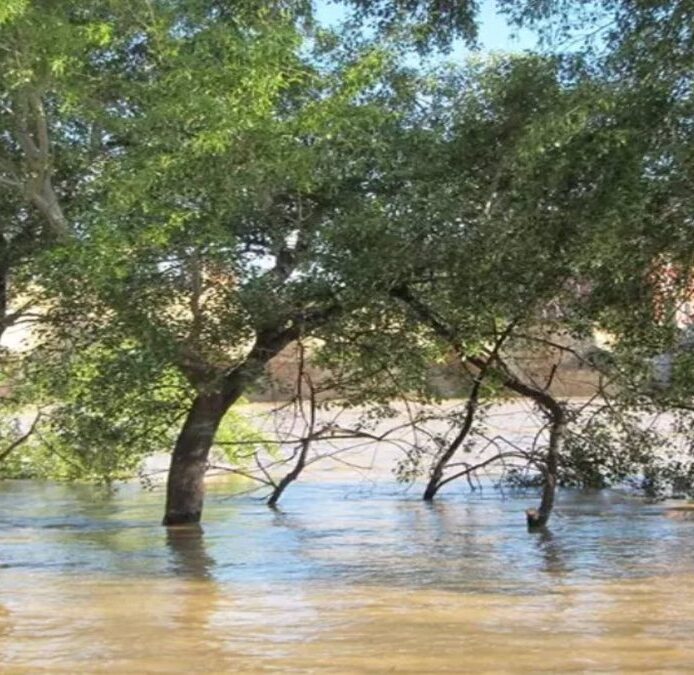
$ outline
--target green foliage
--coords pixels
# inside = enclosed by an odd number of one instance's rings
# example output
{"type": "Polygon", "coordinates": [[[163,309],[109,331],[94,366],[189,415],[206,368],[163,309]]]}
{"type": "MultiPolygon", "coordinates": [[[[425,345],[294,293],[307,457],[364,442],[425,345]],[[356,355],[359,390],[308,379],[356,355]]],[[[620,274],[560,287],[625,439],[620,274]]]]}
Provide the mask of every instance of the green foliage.
{"type": "Polygon", "coordinates": [[[215,445],[219,450],[226,461],[235,466],[247,464],[256,452],[262,452],[271,456],[276,455],[276,446],[270,443],[268,436],[254,425],[242,411],[243,406],[248,402],[242,399],[236,403],[235,407],[230,408],[224,417],[215,438],[215,445]]]}
{"type": "Polygon", "coordinates": [[[195,392],[217,387],[219,378],[242,361],[258,332],[290,325],[308,309],[335,303],[330,284],[311,276],[318,246],[317,232],[354,199],[367,199],[368,189],[359,182],[381,148],[364,155],[363,142],[391,112],[374,105],[381,93],[382,74],[392,66],[383,49],[373,47],[348,55],[336,49],[328,67],[309,54],[296,13],[255,3],[237,3],[233,12],[212,9],[208,3],[193,0],[171,3],[76,3],[65,0],[48,8],[31,5],[6,27],[7,57],[0,83],[7,104],[3,108],[8,174],[31,199],[26,205],[17,194],[16,221],[23,223],[27,210],[42,228],[46,196],[56,197],[69,223],[70,236],[32,253],[32,267],[22,270],[32,298],[43,306],[39,348],[31,357],[31,374],[40,400],[57,402],[45,437],[62,454],[76,459],[82,473],[109,478],[131,470],[143,456],[170,443],[172,427],[195,392]],[[45,175],[46,194],[17,172],[26,149],[15,129],[45,121],[53,153],[35,170],[45,175]],[[26,101],[43,100],[43,107],[26,108],[26,101]]]}
{"type": "Polygon", "coordinates": [[[129,479],[136,475],[141,458],[131,453],[118,452],[118,449],[107,446],[100,448],[93,446],[89,451],[83,447],[78,449],[66,444],[60,434],[44,432],[7,457],[0,465],[0,477],[12,479],[25,479],[79,482],[88,482],[100,484],[110,484],[115,481],[129,479]]]}
{"type": "MultiPolygon", "coordinates": [[[[154,364],[144,362],[147,352],[132,345],[128,348],[108,349],[101,345],[91,346],[70,352],[60,351],[59,362],[51,362],[47,355],[38,350],[32,357],[31,391],[24,394],[32,400],[46,399],[52,403],[42,414],[41,421],[28,439],[0,460],[0,477],[92,482],[106,484],[135,477],[147,457],[168,451],[174,441],[178,423],[189,405],[190,394],[180,376],[171,369],[158,374],[154,364]]],[[[270,448],[264,435],[236,408],[224,417],[217,439],[225,460],[235,464],[243,464],[255,450],[270,448]]],[[[5,404],[0,451],[25,434],[30,411],[14,404],[15,419],[8,417],[9,409],[5,404]]]]}
{"type": "Polygon", "coordinates": [[[133,475],[144,458],[157,452],[165,452],[170,446],[176,423],[181,417],[189,400],[189,393],[175,372],[162,367],[134,343],[94,342],[84,335],[60,345],[58,350],[52,341],[38,346],[32,353],[25,366],[27,396],[46,405],[42,421],[29,443],[11,456],[12,461],[2,468],[5,475],[26,476],[64,480],[83,480],[107,483],[133,475]]]}
{"type": "Polygon", "coordinates": [[[369,308],[349,315],[324,335],[323,359],[339,369],[350,363],[363,395],[381,383],[383,398],[393,397],[395,389],[429,395],[420,387],[428,364],[444,358],[454,345],[431,332],[398,296],[405,287],[450,328],[469,356],[482,355],[506,323],[516,321],[520,333],[538,321],[550,322],[558,313],[547,310],[567,295],[584,248],[609,221],[622,199],[617,191],[606,188],[622,180],[614,168],[630,159],[611,143],[611,130],[602,126],[602,108],[610,104],[608,93],[586,75],[566,83],[559,60],[531,57],[496,57],[434,74],[434,78],[410,82],[413,88],[423,87],[432,104],[408,109],[391,133],[397,151],[381,177],[382,187],[363,207],[326,234],[324,264],[348,297],[369,298],[369,308]],[[392,380],[396,372],[401,382],[388,390],[387,378],[373,377],[381,369],[392,380]]]}
{"type": "Polygon", "coordinates": [[[28,4],[28,0],[6,0],[0,8],[0,26],[4,23],[8,23],[16,19],[26,11],[28,4]]]}
{"type": "Polygon", "coordinates": [[[619,410],[609,406],[604,406],[596,411],[590,410],[586,420],[579,420],[569,433],[564,450],[560,480],[563,485],[592,488],[601,488],[623,484],[636,476],[656,472],[659,464],[664,464],[667,440],[663,435],[643,424],[644,412],[637,413],[629,410],[619,410]]]}

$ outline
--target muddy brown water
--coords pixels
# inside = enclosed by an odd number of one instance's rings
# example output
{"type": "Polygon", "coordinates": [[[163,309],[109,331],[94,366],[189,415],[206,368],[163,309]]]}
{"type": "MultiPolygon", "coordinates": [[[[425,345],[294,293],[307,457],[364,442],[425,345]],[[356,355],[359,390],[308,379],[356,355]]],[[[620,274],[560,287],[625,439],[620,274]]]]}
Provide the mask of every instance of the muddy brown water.
{"type": "Polygon", "coordinates": [[[89,487],[17,482],[0,483],[0,672],[216,673],[439,673],[694,672],[694,519],[667,517],[662,506],[650,506],[611,492],[562,492],[550,531],[530,535],[523,527],[523,510],[532,499],[488,491],[480,496],[454,491],[431,507],[393,485],[352,482],[300,482],[288,491],[282,512],[273,513],[251,496],[228,499],[228,484],[211,485],[203,531],[159,528],[163,495],[128,484],[111,495],[89,487]]]}

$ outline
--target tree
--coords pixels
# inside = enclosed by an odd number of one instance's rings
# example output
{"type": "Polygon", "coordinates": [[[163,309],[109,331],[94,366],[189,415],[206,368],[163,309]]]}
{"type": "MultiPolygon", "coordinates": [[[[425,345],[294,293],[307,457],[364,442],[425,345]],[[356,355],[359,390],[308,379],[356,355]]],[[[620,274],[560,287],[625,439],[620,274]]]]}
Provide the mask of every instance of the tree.
{"type": "MultiPolygon", "coordinates": [[[[360,239],[349,228],[335,244],[352,255],[342,257],[344,281],[352,293],[370,294],[373,311],[338,327],[337,333],[324,336],[328,356],[338,368],[352,361],[355,375],[371,379],[357,395],[369,392],[378,403],[398,391],[421,391],[426,358],[412,358],[410,352],[431,353],[431,337],[440,352],[451,349],[472,372],[472,390],[458,436],[441,452],[432,468],[425,498],[432,499],[443,482],[443,468],[469,434],[479,398],[488,394],[484,379],[493,373],[493,383],[534,401],[546,416],[550,430],[544,462],[536,462],[545,477],[541,509],[528,515],[533,527],[547,523],[561,474],[567,428],[573,417],[566,404],[552,396],[546,384],[533,383],[509,367],[498,350],[540,345],[561,330],[579,338],[590,333],[609,303],[600,299],[594,265],[606,262],[611,240],[646,212],[652,191],[643,170],[651,146],[637,123],[628,124],[617,114],[627,93],[593,76],[580,59],[510,58],[455,73],[432,95],[432,106],[426,108],[395,175],[398,185],[384,200],[373,199],[355,227],[360,239]],[[375,266],[369,252],[382,252],[375,266]],[[380,390],[374,373],[384,373],[380,390]]],[[[622,386],[634,386],[623,376],[622,386]]]]}
{"type": "MultiPolygon", "coordinates": [[[[329,231],[379,189],[379,179],[390,160],[387,138],[396,128],[397,73],[384,50],[370,45],[348,54],[332,36],[313,34],[315,50],[309,55],[301,25],[292,13],[246,4],[229,13],[208,2],[184,2],[160,2],[150,8],[64,3],[47,16],[37,7],[26,11],[16,25],[30,32],[50,19],[61,26],[67,45],[47,45],[40,55],[51,75],[44,84],[38,66],[27,81],[41,81],[47,134],[69,146],[71,161],[64,190],[71,233],[43,256],[33,281],[49,300],[41,329],[42,343],[37,359],[56,350],[71,356],[77,370],[94,372],[89,387],[100,387],[87,406],[79,384],[55,387],[55,396],[66,396],[61,425],[79,417],[83,431],[109,428],[116,439],[143,438],[134,422],[125,433],[120,400],[157,411],[157,396],[150,407],[142,397],[165,382],[184,381],[191,403],[174,449],[167,499],[167,525],[198,521],[202,510],[203,480],[212,441],[225,413],[278,351],[350,306],[316,264],[329,231]]],[[[171,418],[164,414],[156,430],[171,418]]]]}

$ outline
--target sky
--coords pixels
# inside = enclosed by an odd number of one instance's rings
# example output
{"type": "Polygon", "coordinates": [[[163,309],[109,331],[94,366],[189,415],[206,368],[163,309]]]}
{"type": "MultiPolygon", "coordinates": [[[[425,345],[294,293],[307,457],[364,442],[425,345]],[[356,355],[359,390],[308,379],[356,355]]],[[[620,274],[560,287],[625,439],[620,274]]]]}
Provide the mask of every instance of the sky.
{"type": "MultiPolygon", "coordinates": [[[[478,17],[480,49],[481,53],[494,51],[517,52],[537,46],[537,38],[535,33],[531,31],[512,28],[501,14],[496,11],[494,0],[482,0],[478,17]]],[[[345,17],[347,13],[344,7],[328,0],[316,0],[316,11],[319,21],[327,25],[336,25],[345,17]]],[[[452,53],[446,56],[447,61],[457,61],[466,57],[472,53],[461,41],[457,41],[452,53]]]]}

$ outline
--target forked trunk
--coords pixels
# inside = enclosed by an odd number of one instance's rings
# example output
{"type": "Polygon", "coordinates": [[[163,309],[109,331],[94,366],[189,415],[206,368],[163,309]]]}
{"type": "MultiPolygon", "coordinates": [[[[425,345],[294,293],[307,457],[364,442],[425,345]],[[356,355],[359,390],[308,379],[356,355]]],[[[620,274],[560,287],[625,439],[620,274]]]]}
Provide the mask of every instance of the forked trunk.
{"type": "Polygon", "coordinates": [[[310,442],[306,440],[302,443],[302,447],[296,464],[292,470],[282,478],[282,479],[275,487],[272,493],[268,499],[267,503],[270,508],[275,509],[279,500],[287,487],[298,478],[305,467],[310,442]]]}
{"type": "MultiPolygon", "coordinates": [[[[539,509],[528,509],[526,512],[528,528],[543,527],[548,521],[553,508],[558,479],[558,467],[567,424],[565,407],[548,392],[550,382],[542,389],[524,382],[512,373],[494,351],[490,359],[496,361],[497,369],[502,376],[504,386],[514,392],[529,398],[548,414],[551,424],[550,439],[544,475],[545,480],[541,502],[539,509]]],[[[427,305],[416,298],[406,285],[391,290],[392,295],[410,306],[420,318],[434,330],[441,338],[446,339],[463,361],[473,365],[482,371],[490,366],[490,360],[486,361],[480,357],[468,355],[455,330],[441,320],[427,305]]],[[[431,500],[444,482],[441,478],[441,467],[436,466],[425,492],[424,499],[431,500]]],[[[506,328],[506,334],[500,338],[501,342],[513,330],[514,321],[506,328]]],[[[495,352],[502,343],[498,342],[495,352]]]]}
{"type": "Polygon", "coordinates": [[[447,462],[445,458],[441,458],[436,464],[427,484],[422,497],[424,501],[429,502],[433,501],[438,491],[443,474],[443,467],[447,462]]]}
{"type": "Polygon", "coordinates": [[[168,478],[166,508],[163,524],[169,526],[200,523],[204,498],[204,478],[207,467],[209,454],[219,425],[231,403],[221,392],[207,394],[198,394],[187,416],[174,448],[168,478]]]}

